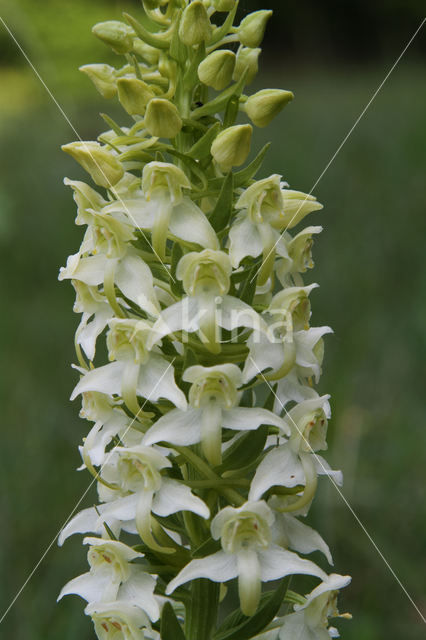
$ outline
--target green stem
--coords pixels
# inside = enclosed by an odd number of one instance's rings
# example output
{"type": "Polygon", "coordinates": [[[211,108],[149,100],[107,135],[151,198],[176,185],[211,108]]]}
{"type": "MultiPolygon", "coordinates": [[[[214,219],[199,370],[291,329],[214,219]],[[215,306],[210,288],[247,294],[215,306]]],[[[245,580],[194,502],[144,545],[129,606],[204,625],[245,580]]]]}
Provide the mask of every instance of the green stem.
{"type": "Polygon", "coordinates": [[[193,580],[191,587],[191,597],[188,602],[186,608],[185,634],[186,640],[210,640],[216,628],[217,615],[219,600],[219,584],[210,581],[206,579],[193,580]]]}

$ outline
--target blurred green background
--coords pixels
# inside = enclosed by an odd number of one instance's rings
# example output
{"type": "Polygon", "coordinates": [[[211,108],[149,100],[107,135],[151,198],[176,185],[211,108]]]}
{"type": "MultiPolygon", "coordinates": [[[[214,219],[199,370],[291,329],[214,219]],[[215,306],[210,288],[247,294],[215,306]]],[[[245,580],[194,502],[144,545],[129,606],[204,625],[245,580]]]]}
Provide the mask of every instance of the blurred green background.
{"type": "MultiPolygon", "coordinates": [[[[313,295],[313,325],[332,324],[335,334],[327,339],[327,351],[320,391],[332,393],[334,416],[330,426],[330,462],[345,472],[344,494],[423,613],[426,609],[424,562],[426,546],[425,461],[426,430],[424,409],[426,344],[425,195],[426,147],[426,36],[423,29],[314,191],[326,207],[308,222],[326,227],[315,245],[316,268],[310,279],[322,285],[313,295]]],[[[76,137],[0,23],[0,246],[2,311],[0,315],[2,439],[0,473],[0,618],[54,537],[90,481],[88,475],[75,472],[80,463],[77,447],[89,425],[78,419],[78,405],[67,400],[77,378],[69,365],[74,361],[73,336],[78,318],[72,313],[73,293],[69,284],[56,282],[58,269],[79,246],[82,230],[74,227],[75,210],[71,194],[62,184],[63,176],[80,177],[77,167],[60,150],[60,146],[76,137]]],[[[261,3],[242,0],[242,12],[258,6],[275,8],[277,16],[265,41],[261,85],[293,89],[297,98],[269,129],[257,132],[256,144],[274,140],[262,173],[280,172],[293,188],[309,191],[421,20],[425,7],[415,0],[340,3],[332,0],[261,3]]],[[[119,17],[122,9],[138,10],[138,1],[76,0],[12,0],[0,2],[0,14],[12,30],[83,139],[94,139],[104,126],[97,112],[115,113],[125,124],[127,115],[98,98],[88,79],[77,71],[79,64],[115,60],[91,35],[90,28],[96,21],[119,17]]],[[[355,619],[339,625],[345,640],[372,640],[378,638],[424,639],[424,624],[339,495],[324,478],[319,498],[310,518],[333,548],[336,572],[353,574],[353,583],[342,596],[341,610],[351,610],[355,619]]],[[[80,539],[70,539],[62,551],[54,544],[0,626],[0,637],[22,640],[69,640],[94,638],[78,597],[54,604],[62,584],[87,568],[80,539]]],[[[81,506],[89,506],[96,498],[92,491],[81,506]]]]}

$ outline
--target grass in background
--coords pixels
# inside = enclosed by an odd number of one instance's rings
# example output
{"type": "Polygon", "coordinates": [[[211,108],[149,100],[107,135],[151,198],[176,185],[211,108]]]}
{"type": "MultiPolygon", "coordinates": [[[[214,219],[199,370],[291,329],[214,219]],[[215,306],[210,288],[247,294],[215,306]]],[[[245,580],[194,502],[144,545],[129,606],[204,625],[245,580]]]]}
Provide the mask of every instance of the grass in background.
{"type": "MultiPolygon", "coordinates": [[[[426,435],[423,401],[426,348],[426,271],[424,267],[426,224],[424,193],[426,145],[424,66],[408,63],[408,58],[398,68],[314,192],[327,207],[309,218],[308,224],[322,224],[325,230],[315,243],[316,268],[309,281],[318,281],[322,287],[312,295],[314,325],[331,324],[336,334],[326,337],[326,358],[320,390],[334,395],[329,460],[345,471],[344,493],[420,607],[426,604],[421,558],[425,555],[424,458],[426,435]]],[[[15,74],[20,87],[19,110],[0,107],[0,271],[3,311],[0,315],[1,352],[1,402],[3,423],[0,506],[2,515],[0,555],[0,603],[4,610],[87,486],[90,476],[74,472],[80,461],[76,448],[88,426],[77,418],[78,404],[67,401],[77,376],[68,365],[74,361],[72,340],[78,317],[72,314],[73,288],[56,280],[58,269],[79,246],[81,230],[74,227],[75,210],[70,191],[62,186],[62,176],[81,177],[78,167],[60,151],[59,145],[75,138],[54,106],[47,102],[37,86],[15,74]]],[[[297,97],[271,128],[256,133],[256,144],[274,140],[262,173],[280,172],[292,187],[308,192],[388,69],[299,69],[284,62],[279,70],[270,68],[270,85],[294,90],[297,97]]],[[[341,609],[353,611],[354,621],[339,623],[343,639],[362,640],[390,637],[418,640],[424,635],[420,619],[332,487],[321,481],[321,505],[316,505],[309,520],[327,539],[334,553],[336,572],[353,574],[353,584],[343,595],[341,609]]],[[[19,640],[93,639],[93,629],[82,613],[85,604],[75,596],[55,605],[56,596],[64,582],[86,569],[84,551],[78,538],[69,540],[61,551],[55,545],[1,627],[2,635],[19,640]]],[[[83,139],[94,139],[103,126],[96,114],[102,103],[86,101],[87,79],[76,73],[69,91],[57,79],[62,69],[58,65],[51,85],[83,139]]],[[[93,56],[89,56],[82,37],[83,58],[65,63],[66,67],[105,59],[103,48],[95,43],[93,56]]],[[[101,16],[85,16],[89,24],[106,15],[105,7],[101,16]]],[[[91,505],[96,499],[94,491],[83,506],[91,505]]]]}

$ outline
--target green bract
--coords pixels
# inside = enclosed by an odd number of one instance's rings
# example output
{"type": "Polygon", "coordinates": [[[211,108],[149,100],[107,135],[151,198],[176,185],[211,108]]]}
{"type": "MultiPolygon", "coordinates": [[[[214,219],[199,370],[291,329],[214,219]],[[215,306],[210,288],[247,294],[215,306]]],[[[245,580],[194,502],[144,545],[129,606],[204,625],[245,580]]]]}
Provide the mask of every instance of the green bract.
{"type": "Polygon", "coordinates": [[[67,583],[60,593],[82,596],[99,640],[239,640],[251,638],[320,640],[337,634],[327,618],[337,614],[335,595],[351,579],[333,574],[303,556],[319,550],[331,564],[330,550],[319,534],[299,519],[307,515],[322,474],[341,484],[341,474],[315,452],[327,449],[327,425],[330,418],[329,397],[314,390],[321,373],[327,327],[311,327],[310,293],[317,285],[303,280],[311,267],[313,239],[323,228],[314,225],[291,232],[308,214],[322,208],[313,195],[289,189],[280,174],[257,178],[267,147],[256,155],[251,149],[253,126],[265,127],[294,96],[289,90],[265,89],[251,95],[244,93],[257,74],[261,40],[272,11],[258,10],[236,24],[237,0],[143,0],[143,11],[134,16],[124,14],[125,22],[107,21],[94,26],[93,33],[119,56],[117,65],[91,64],[80,67],[103,97],[118,100],[125,112],[119,123],[104,115],[109,128],[95,141],[70,143],[62,147],[88,172],[88,183],[66,179],[77,206],[76,224],[86,228],[80,247],[61,270],[58,278],[70,280],[76,292],[74,311],[82,314],[75,341],[80,378],[70,398],[82,398],[81,416],[92,424],[80,448],[83,464],[97,481],[99,503],[76,514],[60,533],[60,544],[74,533],[87,534],[89,571],[67,583]],[[238,589],[240,608],[219,624],[221,585],[234,581],[238,589]],[[309,574],[318,584],[308,596],[297,594],[299,574],[309,574]],[[273,593],[263,594],[263,582],[282,581],[273,593]],[[278,615],[284,598],[296,605],[284,616],[278,615]],[[295,576],[286,596],[286,576],[295,576]]]}

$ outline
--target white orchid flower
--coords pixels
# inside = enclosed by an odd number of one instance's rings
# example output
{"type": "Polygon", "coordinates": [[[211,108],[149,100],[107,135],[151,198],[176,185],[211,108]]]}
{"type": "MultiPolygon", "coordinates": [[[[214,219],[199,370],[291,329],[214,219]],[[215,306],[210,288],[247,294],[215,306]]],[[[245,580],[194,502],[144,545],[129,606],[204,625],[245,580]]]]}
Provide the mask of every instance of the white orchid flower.
{"type": "Polygon", "coordinates": [[[191,561],[168,585],[166,593],[170,594],[179,586],[189,581],[201,578],[207,578],[215,582],[226,582],[234,578],[238,578],[240,605],[243,613],[248,616],[253,615],[258,607],[261,591],[261,582],[275,580],[293,574],[308,574],[324,579],[327,575],[312,562],[301,558],[296,554],[271,543],[271,526],[274,520],[274,514],[264,501],[257,502],[249,501],[239,508],[225,507],[214,518],[211,525],[213,539],[221,539],[222,550],[204,558],[191,561]]]}
{"type": "Polygon", "coordinates": [[[141,605],[152,621],[156,621],[159,616],[159,606],[153,594],[156,582],[154,577],[146,573],[140,565],[130,563],[131,561],[144,556],[121,542],[90,537],[83,540],[83,544],[90,545],[88,556],[90,571],[75,578],[67,583],[61,591],[58,600],[67,595],[74,594],[81,596],[88,602],[111,602],[118,600],[141,605]]]}
{"type": "Polygon", "coordinates": [[[293,260],[288,253],[284,238],[280,235],[280,231],[288,227],[292,227],[311,211],[323,208],[313,196],[282,188],[281,176],[275,174],[267,178],[256,182],[247,188],[240,197],[236,204],[236,208],[242,210],[230,230],[230,246],[229,250],[233,266],[237,267],[243,258],[247,256],[256,257],[263,253],[263,263],[258,275],[258,284],[262,285],[266,283],[273,267],[276,253],[282,256],[284,264],[291,265],[293,260]]]}
{"type": "Polygon", "coordinates": [[[328,627],[328,617],[337,617],[350,618],[349,614],[339,614],[336,605],[338,590],[347,586],[351,580],[350,576],[343,576],[335,574],[331,574],[307,596],[305,604],[301,605],[294,605],[295,613],[285,616],[283,620],[283,625],[279,633],[279,640],[328,640],[332,637],[340,637],[336,629],[328,627]]]}
{"type": "Polygon", "coordinates": [[[197,331],[200,339],[212,353],[219,353],[221,349],[218,327],[231,331],[240,327],[247,327],[251,329],[263,330],[267,329],[265,322],[250,306],[237,298],[227,295],[230,285],[230,276],[232,269],[228,255],[224,252],[207,249],[201,252],[192,252],[185,255],[178,263],[176,274],[178,278],[183,281],[183,286],[187,296],[163,311],[154,325],[150,345],[158,342],[166,335],[183,330],[189,333],[197,331]]]}
{"type": "MultiPolygon", "coordinates": [[[[70,279],[91,287],[96,287],[104,284],[104,296],[111,287],[117,286],[124,296],[137,305],[150,316],[155,317],[160,313],[160,306],[154,289],[152,273],[140,256],[130,249],[127,254],[120,259],[110,259],[103,254],[84,256],[81,251],[69,257],[66,266],[60,269],[58,280],[70,279]]],[[[78,302],[79,306],[84,305],[85,299],[78,302]]],[[[94,313],[88,306],[84,311],[94,313]]]]}
{"type": "Polygon", "coordinates": [[[174,369],[160,354],[151,353],[148,344],[151,335],[152,327],[148,321],[132,319],[114,319],[109,322],[110,330],[107,336],[107,344],[111,360],[115,361],[85,373],[75,388],[72,395],[71,400],[81,393],[89,391],[95,391],[111,395],[121,395],[128,407],[135,415],[149,417],[153,414],[143,414],[137,400],[137,394],[154,402],[161,397],[166,399],[182,409],[186,408],[187,404],[185,396],[174,381],[174,369]]]}
{"type": "Polygon", "coordinates": [[[290,430],[284,420],[270,411],[260,408],[237,407],[239,400],[238,388],[242,383],[242,375],[239,368],[231,363],[209,367],[193,366],[184,371],[183,380],[192,383],[189,393],[189,407],[184,411],[177,409],[171,411],[157,421],[146,434],[143,442],[147,445],[162,441],[185,446],[201,442],[202,450],[207,460],[214,466],[221,464],[222,450],[222,428],[240,431],[256,430],[262,423],[279,427],[284,435],[290,435],[290,430]]]}
{"type": "Polygon", "coordinates": [[[107,521],[109,517],[119,521],[135,521],[138,532],[144,542],[153,549],[159,550],[165,553],[165,547],[160,546],[155,540],[152,533],[151,512],[157,515],[165,517],[179,511],[190,511],[204,518],[208,518],[210,513],[208,508],[203,501],[192,493],[190,488],[176,480],[162,476],[161,471],[172,466],[170,460],[152,447],[139,445],[131,447],[117,447],[102,468],[101,475],[110,485],[114,485],[117,489],[120,497],[110,502],[102,512],[99,519],[107,521]]]}
{"type": "Polygon", "coordinates": [[[142,186],[145,197],[116,201],[106,206],[102,212],[106,214],[115,214],[122,211],[131,225],[144,231],[151,232],[152,242],[154,251],[161,259],[165,259],[165,251],[167,238],[177,239],[184,242],[214,249],[219,247],[217,236],[202,210],[189,198],[183,195],[182,190],[191,188],[191,184],[181,169],[169,163],[151,162],[145,165],[143,172],[142,186]]]}
{"type": "Polygon", "coordinates": [[[85,613],[92,618],[97,636],[101,640],[147,640],[148,637],[156,637],[151,635],[152,630],[149,618],[141,607],[126,601],[118,601],[112,602],[92,602],[85,608],[85,613]],[[144,634],[146,629],[148,636],[144,634]]]}

